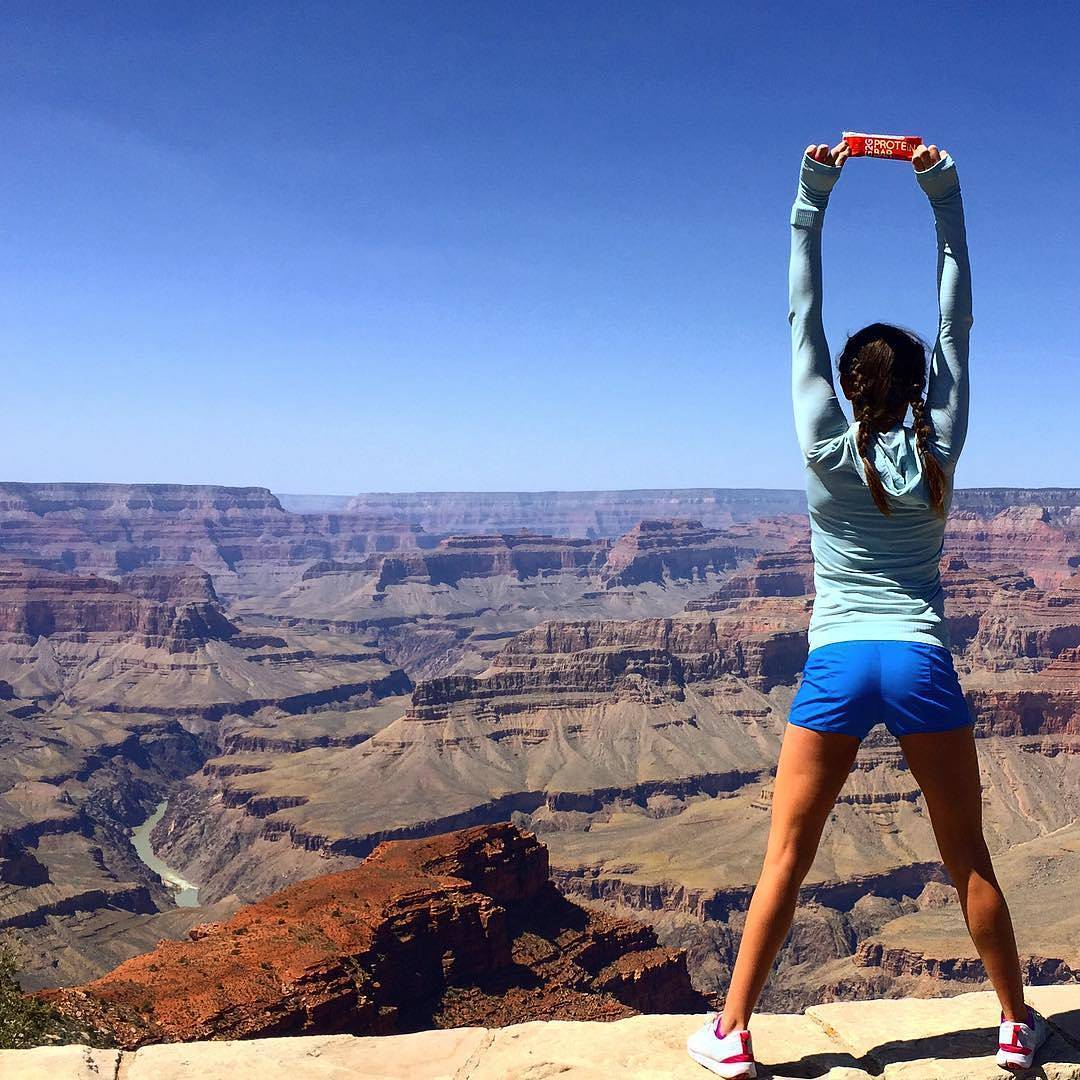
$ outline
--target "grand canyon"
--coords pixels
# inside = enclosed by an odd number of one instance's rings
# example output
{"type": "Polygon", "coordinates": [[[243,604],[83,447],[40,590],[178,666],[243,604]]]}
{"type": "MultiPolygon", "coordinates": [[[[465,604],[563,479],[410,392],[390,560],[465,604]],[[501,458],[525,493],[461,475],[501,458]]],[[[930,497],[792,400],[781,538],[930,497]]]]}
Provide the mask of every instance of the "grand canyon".
{"type": "MultiPolygon", "coordinates": [[[[557,493],[281,495],[259,488],[1,483],[0,495],[0,935],[26,991],[128,1047],[155,1041],[342,1032],[360,1035],[547,1019],[616,1020],[642,1012],[694,1011],[722,995],[764,846],[776,753],[804,658],[813,584],[804,499],[798,491],[713,489],[557,493]]],[[[959,489],[941,562],[953,651],[981,748],[987,833],[1014,906],[1025,973],[1034,984],[1080,982],[1080,542],[1080,489],[959,489]]],[[[894,742],[879,730],[867,739],[831,819],[763,1006],[789,1012],[825,1001],[953,995],[987,986],[933,841],[922,799],[894,742]]]]}

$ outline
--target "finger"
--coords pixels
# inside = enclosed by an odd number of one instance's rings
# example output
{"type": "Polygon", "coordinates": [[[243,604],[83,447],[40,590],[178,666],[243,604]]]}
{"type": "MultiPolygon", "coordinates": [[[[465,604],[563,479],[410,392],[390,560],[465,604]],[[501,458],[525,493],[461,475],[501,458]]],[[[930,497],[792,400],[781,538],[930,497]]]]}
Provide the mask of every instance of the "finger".
{"type": "Polygon", "coordinates": [[[850,151],[845,142],[843,143],[838,148],[835,158],[835,165],[838,167],[843,167],[843,165],[850,156],[850,151]]]}
{"type": "Polygon", "coordinates": [[[819,144],[816,149],[816,160],[824,164],[829,164],[829,149],[827,144],[819,144]]]}
{"type": "Polygon", "coordinates": [[[816,151],[816,145],[811,144],[804,150],[805,156],[812,158],[814,158],[816,151]]]}
{"type": "Polygon", "coordinates": [[[931,165],[935,164],[939,161],[941,156],[937,146],[932,144],[928,148],[928,154],[931,165]]]}
{"type": "Polygon", "coordinates": [[[913,166],[916,171],[923,171],[927,166],[927,157],[928,151],[926,146],[920,143],[913,152],[912,159],[913,166]]]}

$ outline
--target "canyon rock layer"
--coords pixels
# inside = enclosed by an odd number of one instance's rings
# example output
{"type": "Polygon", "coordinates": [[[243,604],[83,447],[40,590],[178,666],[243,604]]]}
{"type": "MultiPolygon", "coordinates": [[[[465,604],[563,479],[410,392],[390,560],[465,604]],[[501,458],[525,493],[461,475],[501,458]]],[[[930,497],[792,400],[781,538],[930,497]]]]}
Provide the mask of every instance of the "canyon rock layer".
{"type": "MultiPolygon", "coordinates": [[[[686,949],[694,985],[708,994],[723,988],[763,848],[777,748],[804,657],[814,581],[801,493],[746,491],[360,496],[343,506],[279,500],[262,488],[2,484],[0,500],[0,929],[30,988],[89,983],[126,959],[296,883],[354,869],[386,840],[417,840],[509,820],[543,838],[557,888],[595,914],[648,921],[663,947],[686,949]],[[200,908],[175,908],[170,890],[133,852],[128,833],[166,798],[169,805],[151,835],[157,855],[199,889],[200,908]]],[[[955,658],[981,745],[988,835],[1016,908],[1026,971],[1036,981],[1074,981],[1080,968],[1072,889],[1080,864],[1080,490],[958,490],[941,565],[955,658]]],[[[798,1008],[811,1000],[955,992],[983,984],[917,790],[894,743],[878,732],[865,742],[806,883],[798,919],[768,990],[768,1008],[798,1008]]]]}

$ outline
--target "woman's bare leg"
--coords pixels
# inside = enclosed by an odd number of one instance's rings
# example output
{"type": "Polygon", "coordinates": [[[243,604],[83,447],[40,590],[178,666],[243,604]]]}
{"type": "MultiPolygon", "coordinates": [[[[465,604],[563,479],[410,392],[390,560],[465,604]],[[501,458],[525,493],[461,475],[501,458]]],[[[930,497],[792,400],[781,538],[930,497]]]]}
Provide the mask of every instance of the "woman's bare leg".
{"type": "Polygon", "coordinates": [[[777,954],[790,929],[800,887],[814,860],[825,822],[849,774],[860,742],[856,737],[835,733],[821,733],[789,724],[786,730],[776,773],[769,838],[764,863],[749,908],[723,1013],[722,1034],[746,1028],[777,954]]]}
{"type": "Polygon", "coordinates": [[[899,740],[913,775],[923,790],[941,857],[955,885],[969,932],[998,996],[1006,1019],[1027,1022],[1023,983],[1009,910],[996,878],[982,828],[982,792],[976,748],[971,727],[946,732],[908,735],[899,740]]]}

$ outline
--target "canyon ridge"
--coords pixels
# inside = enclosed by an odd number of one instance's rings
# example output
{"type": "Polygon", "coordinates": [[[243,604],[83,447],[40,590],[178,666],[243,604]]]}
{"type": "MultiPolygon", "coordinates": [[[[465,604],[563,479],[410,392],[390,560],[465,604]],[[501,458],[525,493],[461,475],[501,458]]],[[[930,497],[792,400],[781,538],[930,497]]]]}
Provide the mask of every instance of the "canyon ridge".
{"type": "MultiPolygon", "coordinates": [[[[261,488],[3,483],[0,496],[0,936],[26,990],[113,1033],[120,1045],[283,1032],[368,1034],[470,1024],[491,1027],[538,1019],[613,1019],[641,1012],[690,1012],[722,992],[763,850],[777,749],[805,655],[813,578],[802,492],[720,489],[615,492],[279,496],[261,488]],[[433,929],[435,966],[415,985],[395,985],[377,959],[407,946],[402,919],[433,929]],[[206,972],[207,996],[178,1009],[175,989],[187,964],[206,972]],[[286,988],[317,968],[319,993],[300,1002],[286,988]]],[[[1014,906],[1027,979],[1037,984],[1080,981],[1080,557],[1080,489],[957,490],[941,565],[954,655],[980,744],[989,839],[1014,906]]],[[[763,1007],[785,1013],[822,1001],[953,995],[987,985],[936,851],[921,797],[894,742],[879,731],[867,739],[832,817],[763,1007]]]]}

